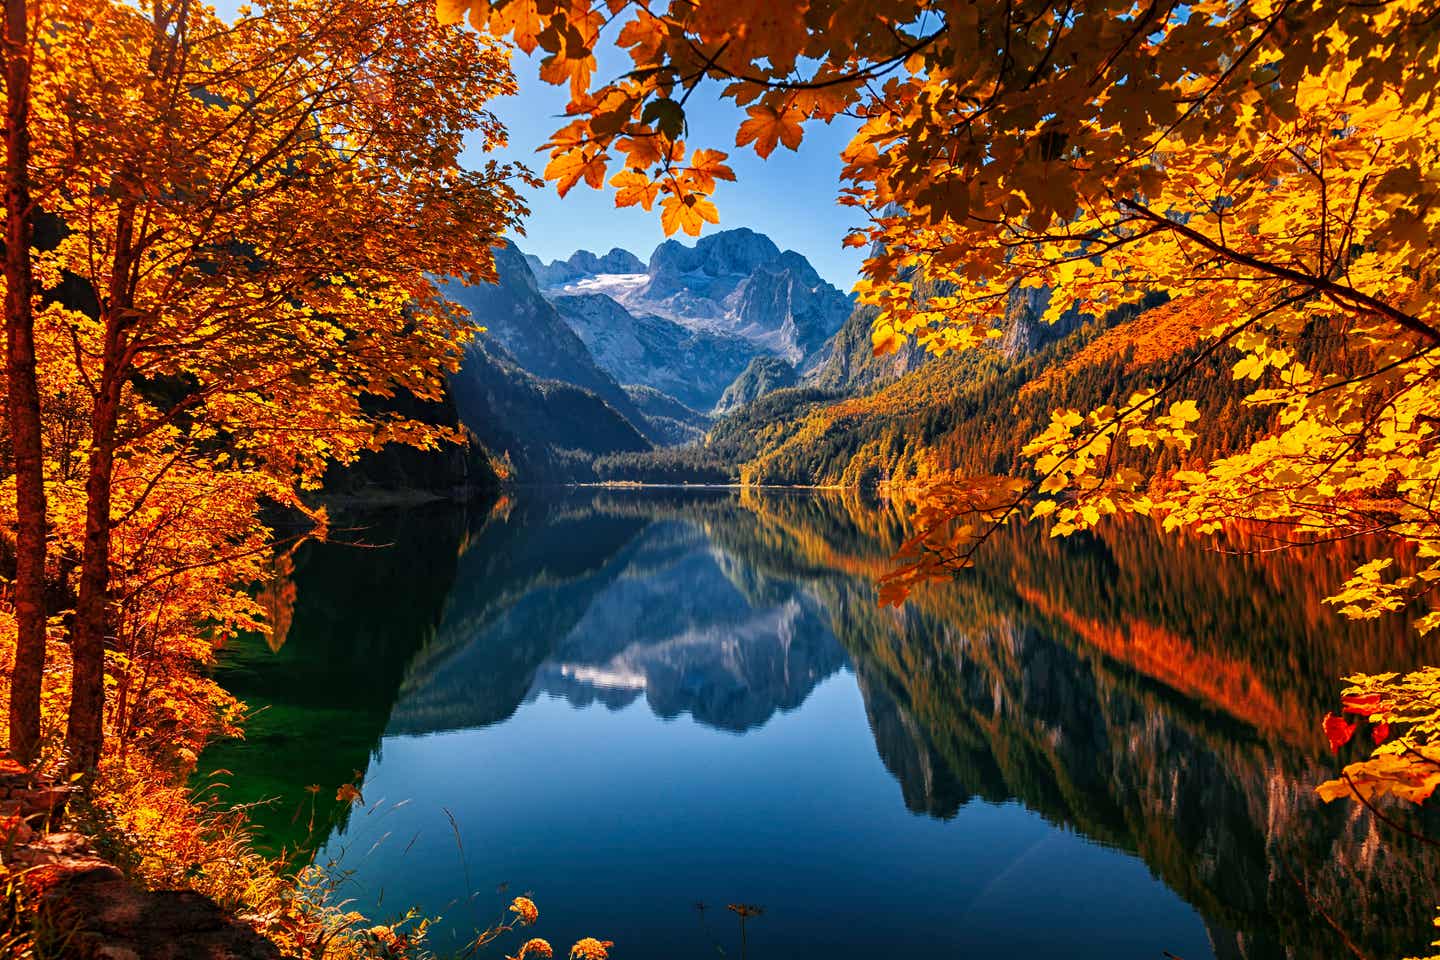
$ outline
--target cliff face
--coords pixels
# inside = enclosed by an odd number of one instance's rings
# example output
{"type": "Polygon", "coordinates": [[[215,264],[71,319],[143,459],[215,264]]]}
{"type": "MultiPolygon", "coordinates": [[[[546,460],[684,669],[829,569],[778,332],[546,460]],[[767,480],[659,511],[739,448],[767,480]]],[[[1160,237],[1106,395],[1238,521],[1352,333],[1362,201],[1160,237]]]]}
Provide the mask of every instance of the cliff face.
{"type": "Polygon", "coordinates": [[[750,403],[776,390],[795,385],[798,381],[798,375],[794,367],[784,359],[773,356],[761,356],[753,359],[725,390],[715,408],[716,414],[725,414],[750,403]]]}
{"type": "Polygon", "coordinates": [[[475,341],[485,348],[497,343],[509,359],[534,377],[568,383],[590,391],[624,413],[628,400],[618,382],[597,365],[582,340],[559,316],[556,310],[541,294],[525,258],[512,243],[495,249],[498,282],[494,284],[465,285],[450,281],[441,285],[444,296],[469,311],[471,321],[482,328],[475,341]]]}
{"type": "MultiPolygon", "coordinates": [[[[871,328],[877,313],[876,308],[860,305],[853,310],[822,351],[822,357],[806,378],[806,382],[831,391],[863,394],[918,370],[927,358],[925,350],[912,340],[893,353],[876,356],[872,347],[871,328]]],[[[1001,325],[1000,353],[1009,362],[1016,362],[1034,354],[1044,347],[1073,333],[1084,319],[1077,313],[1067,314],[1052,324],[1042,323],[1040,319],[1049,300],[1048,290],[1027,288],[1013,291],[1007,304],[1006,316],[1001,325]]]]}
{"type": "Polygon", "coordinates": [[[882,384],[893,381],[917,369],[925,358],[925,351],[911,340],[894,353],[876,357],[872,345],[871,328],[877,312],[874,307],[856,306],[825,348],[821,362],[813,369],[807,379],[816,386],[831,392],[864,393],[882,384]]]}
{"type": "Polygon", "coordinates": [[[554,296],[552,301],[564,321],[579,335],[599,365],[623,384],[650,387],[702,412],[713,408],[725,390],[757,353],[757,347],[744,337],[705,330],[695,330],[653,314],[633,314],[604,293],[554,296]]]}
{"type": "Polygon", "coordinates": [[[602,366],[622,382],[654,386],[699,409],[709,409],[753,356],[773,356],[804,372],[817,368],[830,353],[829,342],[851,313],[852,299],[825,281],[799,252],[780,250],[768,237],[745,228],[704,236],[692,248],[671,240],[658,246],[640,272],[638,258],[618,249],[599,259],[583,250],[567,260],[545,265],[531,259],[542,290],[591,349],[602,366]]]}
{"type": "Polygon", "coordinates": [[[646,265],[629,251],[619,248],[613,248],[602,256],[586,250],[579,250],[565,260],[558,260],[546,264],[533,255],[526,255],[526,260],[540,285],[546,287],[567,283],[585,277],[599,275],[630,275],[643,273],[646,265]]]}
{"type": "Polygon", "coordinates": [[[804,257],[793,251],[780,251],[769,238],[744,228],[712,234],[699,240],[693,248],[669,240],[652,253],[644,282],[625,292],[620,299],[628,308],[653,312],[689,326],[734,333],[806,370],[819,360],[821,347],[839,328],[850,311],[850,298],[823,280],[804,257]]]}
{"type": "Polygon", "coordinates": [[[591,479],[591,460],[602,454],[646,450],[655,442],[670,442],[678,436],[670,424],[652,424],[615,377],[598,365],[587,346],[542,295],[527,260],[512,243],[495,249],[498,283],[474,285],[446,282],[441,287],[448,299],[467,310],[473,323],[484,328],[468,348],[461,368],[450,380],[462,423],[498,456],[508,454],[523,480],[591,479]]]}

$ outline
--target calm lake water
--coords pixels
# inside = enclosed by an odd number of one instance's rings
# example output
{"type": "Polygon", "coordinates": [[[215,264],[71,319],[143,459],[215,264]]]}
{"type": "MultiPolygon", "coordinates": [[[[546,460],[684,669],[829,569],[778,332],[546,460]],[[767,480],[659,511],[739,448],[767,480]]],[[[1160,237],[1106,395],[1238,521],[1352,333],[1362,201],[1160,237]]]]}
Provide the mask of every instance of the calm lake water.
{"type": "MultiPolygon", "coordinates": [[[[563,946],[586,934],[615,941],[616,960],[742,956],[735,902],[764,908],[746,927],[748,958],[1002,957],[1149,958],[1396,958],[1420,953],[1431,939],[1440,851],[1413,842],[1349,804],[1317,805],[1312,787],[1339,767],[1318,731],[1345,672],[1405,668],[1440,658],[1400,622],[1353,628],[1318,603],[1349,559],[1338,552],[1236,557],[1132,525],[1060,543],[1029,529],[1003,535],[972,572],[919,593],[902,610],[876,608],[874,585],[905,530],[890,508],[826,497],[632,491],[529,498],[482,511],[414,510],[362,518],[345,536],[366,546],[325,545],[302,550],[282,597],[291,623],[276,651],[256,640],[225,653],[220,679],[257,710],[245,741],[215,746],[202,768],[226,768],[231,800],[274,799],[256,818],[268,845],[312,848],[350,874],[344,892],[377,918],[415,907],[443,916],[435,946],[449,947],[500,915],[512,895],[531,891],[542,911],[535,933],[563,946]],[[354,781],[365,799],[352,808],[335,803],[335,788],[354,781]]],[[[1419,810],[1396,807],[1389,813],[1414,829],[1440,832],[1419,810]]]]}

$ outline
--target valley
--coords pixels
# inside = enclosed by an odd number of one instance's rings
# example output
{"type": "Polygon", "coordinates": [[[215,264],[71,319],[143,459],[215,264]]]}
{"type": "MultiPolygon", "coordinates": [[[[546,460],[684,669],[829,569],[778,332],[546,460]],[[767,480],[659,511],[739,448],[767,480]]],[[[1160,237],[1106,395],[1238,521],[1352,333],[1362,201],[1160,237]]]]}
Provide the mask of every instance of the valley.
{"type": "Polygon", "coordinates": [[[1059,407],[1089,409],[1113,401],[1122,388],[1173,381],[1187,395],[1212,403],[1223,415],[1207,419],[1185,465],[1173,452],[1121,454],[1169,471],[1252,440],[1269,424],[1268,413],[1242,403],[1246,390],[1228,374],[1228,354],[1200,357],[1200,337],[1211,318],[1206,297],[1151,298],[1099,317],[1068,312],[1052,325],[1040,320],[1048,297],[1042,289],[1010,297],[1000,335],[978,349],[929,358],[915,342],[878,357],[869,336],[875,312],[823,280],[800,252],[779,250],[766,236],[744,228],[714,233],[689,246],[666,240],[644,261],[628,250],[583,251],[548,264],[510,244],[497,251],[499,283],[482,287],[449,286],[447,293],[481,328],[453,385],[464,424],[493,455],[512,465],[518,483],[684,483],[810,486],[905,485],[947,475],[994,475],[1024,472],[1018,452],[1059,407]]]}

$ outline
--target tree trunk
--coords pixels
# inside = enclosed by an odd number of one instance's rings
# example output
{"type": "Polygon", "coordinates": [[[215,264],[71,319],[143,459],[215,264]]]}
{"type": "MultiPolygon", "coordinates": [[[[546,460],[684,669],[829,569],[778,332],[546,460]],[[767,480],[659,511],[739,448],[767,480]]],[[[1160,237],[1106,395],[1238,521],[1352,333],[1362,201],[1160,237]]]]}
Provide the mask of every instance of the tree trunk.
{"type": "Polygon", "coordinates": [[[9,747],[13,756],[24,763],[35,759],[40,733],[40,696],[46,651],[44,590],[46,515],[41,422],[34,342],[30,248],[33,232],[33,213],[29,189],[30,143],[29,136],[30,54],[26,0],[5,0],[4,70],[6,89],[5,237],[7,410],[10,418],[16,480],[17,505],[15,602],[17,625],[17,646],[10,681],[9,747]]]}
{"type": "Polygon", "coordinates": [[[101,309],[105,328],[99,384],[91,416],[91,441],[86,482],[86,521],[74,620],[70,634],[73,666],[71,699],[67,733],[70,773],[89,773],[97,766],[103,748],[104,688],[104,656],[109,616],[110,543],[113,524],[111,513],[116,431],[123,389],[131,358],[127,344],[127,330],[133,325],[132,290],[134,202],[125,199],[119,206],[108,295],[101,309]]]}
{"type": "Polygon", "coordinates": [[[70,634],[73,664],[71,698],[67,732],[70,772],[87,773],[96,768],[103,746],[104,688],[104,652],[109,623],[108,594],[112,522],[111,509],[116,427],[123,383],[123,346],[114,319],[108,321],[100,389],[92,415],[92,446],[88,461],[86,523],[74,620],[70,634]]]}

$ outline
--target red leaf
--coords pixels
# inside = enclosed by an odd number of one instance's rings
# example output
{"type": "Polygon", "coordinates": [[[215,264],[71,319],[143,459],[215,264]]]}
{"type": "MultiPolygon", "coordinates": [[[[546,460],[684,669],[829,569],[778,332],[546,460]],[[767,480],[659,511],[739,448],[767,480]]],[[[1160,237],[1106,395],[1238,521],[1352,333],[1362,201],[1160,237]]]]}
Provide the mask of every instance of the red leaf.
{"type": "Polygon", "coordinates": [[[1383,705],[1382,695],[1373,693],[1362,695],[1353,695],[1342,698],[1342,712],[1368,715],[1380,712],[1383,705]]]}
{"type": "Polygon", "coordinates": [[[1339,749],[1350,741],[1358,724],[1346,721],[1341,717],[1328,712],[1323,722],[1324,730],[1333,752],[1338,753],[1339,749]]]}
{"type": "Polygon", "coordinates": [[[1372,739],[1377,746],[1383,743],[1388,738],[1390,730],[1389,723],[1381,722],[1373,725],[1371,729],[1372,739]]]}

